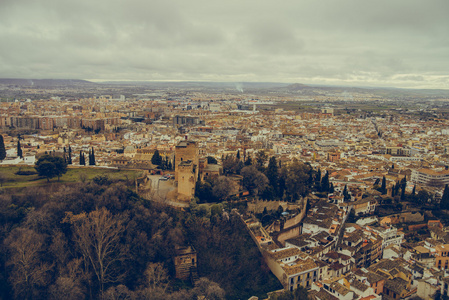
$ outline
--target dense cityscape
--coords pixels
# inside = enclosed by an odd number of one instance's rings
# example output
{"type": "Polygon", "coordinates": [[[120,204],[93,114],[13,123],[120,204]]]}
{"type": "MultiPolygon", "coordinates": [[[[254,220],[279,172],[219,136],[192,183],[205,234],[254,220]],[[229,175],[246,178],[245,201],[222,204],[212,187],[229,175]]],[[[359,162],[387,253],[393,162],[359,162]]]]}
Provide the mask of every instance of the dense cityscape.
{"type": "Polygon", "coordinates": [[[449,243],[449,94],[444,90],[402,90],[270,83],[133,82],[99,83],[77,80],[33,80],[1,79],[0,84],[0,159],[2,272],[0,278],[1,298],[50,299],[429,299],[448,297],[449,293],[448,255],[449,243]]]}

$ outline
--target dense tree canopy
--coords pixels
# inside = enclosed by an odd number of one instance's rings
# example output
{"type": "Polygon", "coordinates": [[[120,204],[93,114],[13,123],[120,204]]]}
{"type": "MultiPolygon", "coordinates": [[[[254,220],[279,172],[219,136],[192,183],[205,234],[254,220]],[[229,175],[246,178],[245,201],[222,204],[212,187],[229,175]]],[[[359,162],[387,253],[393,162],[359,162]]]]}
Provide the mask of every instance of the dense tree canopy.
{"type": "MultiPolygon", "coordinates": [[[[0,244],[3,254],[0,258],[0,298],[5,299],[169,299],[195,299],[199,296],[208,296],[214,299],[246,299],[254,295],[266,298],[266,292],[283,288],[264,263],[259,251],[242,225],[239,214],[223,213],[221,206],[214,205],[212,210],[205,206],[193,205],[191,211],[182,211],[142,199],[120,182],[103,186],[91,181],[73,185],[53,184],[46,188],[30,188],[17,194],[11,189],[0,195],[0,228],[15,228],[0,231],[0,244]],[[177,246],[192,245],[198,253],[198,273],[200,280],[195,288],[180,289],[173,280],[174,274],[173,260],[177,246]]],[[[189,288],[189,282],[180,285],[189,288]]]]}
{"type": "Polygon", "coordinates": [[[152,157],[151,162],[154,165],[160,166],[162,163],[162,156],[160,155],[158,150],[155,150],[155,151],[152,157]]]}
{"type": "Polygon", "coordinates": [[[43,155],[37,160],[35,164],[35,168],[40,176],[46,177],[48,182],[52,178],[56,177],[60,177],[67,172],[67,164],[63,158],[57,156],[47,155],[43,155]]]}
{"type": "Polygon", "coordinates": [[[243,176],[243,180],[242,181],[243,185],[247,190],[256,195],[264,190],[267,186],[269,181],[268,180],[266,176],[255,167],[253,166],[246,166],[248,167],[244,167],[241,171],[241,175],[243,176]]]}

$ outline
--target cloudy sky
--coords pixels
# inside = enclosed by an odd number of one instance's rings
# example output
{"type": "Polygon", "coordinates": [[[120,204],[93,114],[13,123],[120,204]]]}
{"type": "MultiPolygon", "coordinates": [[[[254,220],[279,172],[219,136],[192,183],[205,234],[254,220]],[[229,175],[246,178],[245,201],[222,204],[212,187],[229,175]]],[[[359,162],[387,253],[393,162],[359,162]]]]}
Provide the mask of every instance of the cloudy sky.
{"type": "Polygon", "coordinates": [[[449,88],[449,0],[384,0],[372,1],[350,0],[303,0],[259,1],[231,0],[222,1],[190,0],[0,0],[0,78],[65,78],[97,80],[188,80],[240,82],[251,81],[292,82],[315,84],[338,84],[362,86],[388,86],[414,88],[449,88]]]}

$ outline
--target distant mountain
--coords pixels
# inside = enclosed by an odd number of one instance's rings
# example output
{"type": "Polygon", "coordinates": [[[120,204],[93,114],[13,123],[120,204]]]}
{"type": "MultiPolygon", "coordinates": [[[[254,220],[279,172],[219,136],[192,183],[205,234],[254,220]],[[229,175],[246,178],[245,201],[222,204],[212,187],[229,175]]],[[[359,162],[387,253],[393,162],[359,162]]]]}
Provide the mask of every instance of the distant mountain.
{"type": "Polygon", "coordinates": [[[98,84],[88,81],[84,80],[72,79],[30,79],[0,78],[0,84],[6,85],[27,86],[51,87],[62,86],[88,86],[96,85],[98,84]]]}

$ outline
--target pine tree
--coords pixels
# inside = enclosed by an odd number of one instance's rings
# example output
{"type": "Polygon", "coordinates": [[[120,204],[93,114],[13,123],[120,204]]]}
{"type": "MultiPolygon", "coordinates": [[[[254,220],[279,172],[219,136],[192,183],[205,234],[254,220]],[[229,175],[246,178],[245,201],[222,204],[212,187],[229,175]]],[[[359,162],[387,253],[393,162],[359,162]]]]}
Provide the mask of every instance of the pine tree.
{"type": "Polygon", "coordinates": [[[19,138],[17,145],[17,156],[20,156],[18,157],[23,158],[23,155],[20,142],[20,140],[19,138]]]}
{"type": "Polygon", "coordinates": [[[442,198],[440,204],[440,208],[443,210],[448,210],[449,208],[449,189],[447,184],[446,183],[444,190],[442,198]]]}
{"type": "Polygon", "coordinates": [[[3,137],[4,136],[0,135],[0,161],[4,160],[6,157],[6,153],[3,137]]]}

